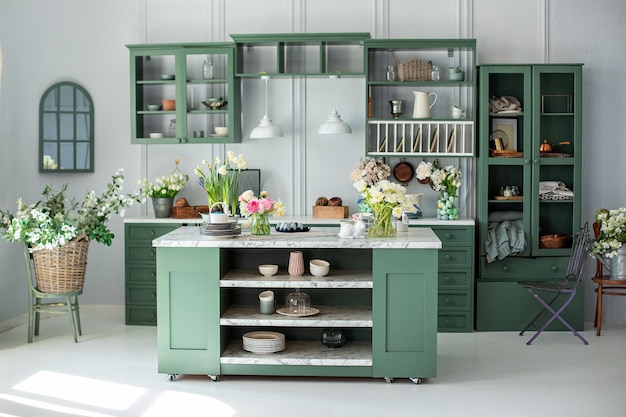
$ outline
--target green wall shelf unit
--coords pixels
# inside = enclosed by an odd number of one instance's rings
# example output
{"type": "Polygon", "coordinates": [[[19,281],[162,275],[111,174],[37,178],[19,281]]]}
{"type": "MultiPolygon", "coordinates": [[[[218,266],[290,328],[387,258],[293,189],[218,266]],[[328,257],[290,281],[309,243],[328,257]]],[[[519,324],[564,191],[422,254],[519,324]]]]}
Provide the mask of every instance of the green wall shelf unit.
{"type": "Polygon", "coordinates": [[[195,44],[162,44],[128,45],[130,52],[131,113],[131,143],[138,144],[224,143],[236,143],[241,141],[240,82],[235,82],[234,71],[234,43],[197,43],[195,44]],[[167,109],[162,103],[162,99],[175,100],[175,109],[167,109]],[[215,127],[228,127],[228,135],[218,135],[215,131],[215,127]],[[210,63],[212,67],[211,75],[205,77],[204,62],[210,63]]]}
{"type": "MultiPolygon", "coordinates": [[[[410,157],[471,157],[475,156],[475,118],[477,77],[476,70],[476,39],[370,39],[365,42],[365,63],[367,98],[366,154],[374,156],[410,157]],[[414,91],[437,94],[437,100],[431,107],[431,118],[414,118],[414,91]],[[391,116],[391,100],[402,100],[404,111],[397,117],[391,116]],[[454,105],[463,107],[467,115],[465,119],[452,119],[450,107],[454,105]],[[462,80],[449,80],[448,69],[452,67],[463,69],[464,75],[462,80]],[[433,80],[431,66],[439,66],[440,75],[433,80]],[[389,77],[388,72],[390,66],[396,75],[389,77]],[[414,67],[405,67],[413,62],[414,67]],[[401,67],[410,69],[399,71],[401,67]]],[[[433,103],[433,95],[429,101],[433,103]]]]}

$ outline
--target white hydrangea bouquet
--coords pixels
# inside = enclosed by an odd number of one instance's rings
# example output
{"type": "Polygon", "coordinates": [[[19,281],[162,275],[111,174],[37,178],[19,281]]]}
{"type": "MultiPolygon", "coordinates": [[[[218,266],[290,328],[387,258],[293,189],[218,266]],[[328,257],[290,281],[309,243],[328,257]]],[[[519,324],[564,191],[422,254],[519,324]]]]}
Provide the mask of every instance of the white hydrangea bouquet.
{"type": "Polygon", "coordinates": [[[626,207],[621,207],[617,209],[600,209],[596,212],[595,219],[598,223],[600,227],[600,233],[596,239],[592,242],[590,252],[593,255],[600,255],[610,259],[617,255],[619,250],[626,241],[626,207]]]}

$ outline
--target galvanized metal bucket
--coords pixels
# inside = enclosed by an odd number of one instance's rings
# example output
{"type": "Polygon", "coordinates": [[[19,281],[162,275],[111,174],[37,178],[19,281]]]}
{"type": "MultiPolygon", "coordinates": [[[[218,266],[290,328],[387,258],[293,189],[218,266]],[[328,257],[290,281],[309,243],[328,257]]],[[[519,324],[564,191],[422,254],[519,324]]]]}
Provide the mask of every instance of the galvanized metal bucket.
{"type": "Polygon", "coordinates": [[[619,250],[617,255],[610,259],[610,276],[612,280],[626,280],[626,245],[622,245],[622,246],[619,250]]]}

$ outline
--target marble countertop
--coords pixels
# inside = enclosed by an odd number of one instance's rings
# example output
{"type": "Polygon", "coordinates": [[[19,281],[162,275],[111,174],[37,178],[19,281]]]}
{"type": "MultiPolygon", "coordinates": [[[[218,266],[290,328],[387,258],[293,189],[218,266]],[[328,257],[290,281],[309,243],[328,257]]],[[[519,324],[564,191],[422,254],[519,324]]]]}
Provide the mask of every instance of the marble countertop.
{"type": "MultiPolygon", "coordinates": [[[[269,220],[272,225],[283,222],[298,222],[312,226],[339,226],[340,220],[351,220],[349,219],[337,219],[315,218],[308,216],[284,216],[286,217],[270,218],[269,220]]],[[[127,218],[124,218],[124,223],[152,223],[179,224],[183,225],[188,224],[201,224],[202,218],[157,218],[147,215],[127,218]]],[[[440,220],[432,217],[430,218],[409,219],[410,225],[417,226],[433,226],[435,225],[444,226],[448,225],[453,226],[474,226],[476,221],[472,218],[462,218],[458,220],[440,220]]]]}
{"type": "Polygon", "coordinates": [[[226,239],[219,239],[201,234],[199,226],[185,226],[179,228],[152,241],[154,247],[208,247],[231,248],[345,248],[360,249],[379,248],[402,249],[440,249],[442,246],[441,242],[430,228],[412,228],[407,232],[399,232],[395,238],[342,239],[338,235],[339,228],[313,227],[309,232],[282,233],[272,230],[271,234],[266,236],[253,236],[245,229],[241,235],[226,239]]]}

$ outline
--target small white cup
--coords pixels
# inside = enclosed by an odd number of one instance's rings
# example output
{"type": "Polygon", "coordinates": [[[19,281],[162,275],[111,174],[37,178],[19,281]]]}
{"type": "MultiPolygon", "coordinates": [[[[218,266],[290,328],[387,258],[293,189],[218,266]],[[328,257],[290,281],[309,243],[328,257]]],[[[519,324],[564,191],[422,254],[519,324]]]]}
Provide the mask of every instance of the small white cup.
{"type": "Polygon", "coordinates": [[[261,314],[274,314],[275,304],[274,292],[270,290],[261,292],[259,295],[260,311],[261,314]]]}
{"type": "Polygon", "coordinates": [[[466,114],[463,108],[461,107],[455,106],[451,106],[451,110],[453,119],[464,119],[466,118],[466,114]]]}

